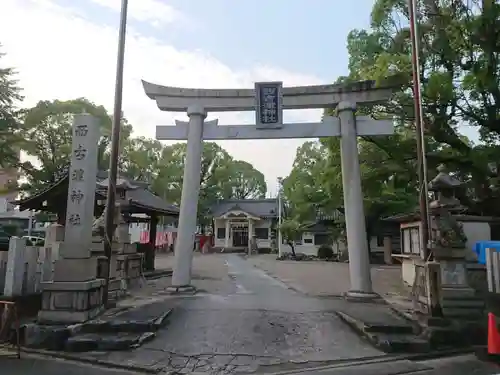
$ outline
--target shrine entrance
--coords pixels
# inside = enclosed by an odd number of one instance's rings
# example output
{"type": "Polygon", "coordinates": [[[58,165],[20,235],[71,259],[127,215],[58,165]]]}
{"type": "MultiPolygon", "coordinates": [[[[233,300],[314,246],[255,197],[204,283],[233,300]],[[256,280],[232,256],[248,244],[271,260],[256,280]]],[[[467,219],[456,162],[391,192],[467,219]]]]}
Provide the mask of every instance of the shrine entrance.
{"type": "MultiPolygon", "coordinates": [[[[356,106],[384,102],[390,99],[396,87],[388,80],[376,86],[374,81],[366,81],[343,84],[291,87],[283,88],[282,82],[257,82],[254,89],[193,89],[162,86],[142,81],[147,96],[155,101],[161,111],[186,112],[190,121],[176,121],[175,126],[157,126],[156,135],[157,140],[187,140],[187,147],[176,249],[171,291],[180,292],[191,289],[192,246],[197,226],[197,212],[200,189],[200,178],[203,141],[262,139],[341,137],[342,175],[347,236],[349,255],[350,289],[348,295],[358,298],[372,298],[377,297],[372,288],[361,183],[357,136],[385,136],[393,134],[392,120],[377,120],[364,116],[355,116],[356,106]],[[323,116],[320,122],[298,123],[283,123],[283,109],[337,108],[337,116],[323,116]],[[256,111],[256,125],[232,125],[218,126],[218,120],[205,121],[208,112],[220,112],[225,111],[256,111]]],[[[244,235],[238,231],[233,232],[233,244],[246,242],[253,233],[253,228],[244,235]]]]}
{"type": "Polygon", "coordinates": [[[249,241],[249,230],[248,225],[242,224],[233,224],[231,229],[232,243],[232,247],[248,247],[249,241]]]}

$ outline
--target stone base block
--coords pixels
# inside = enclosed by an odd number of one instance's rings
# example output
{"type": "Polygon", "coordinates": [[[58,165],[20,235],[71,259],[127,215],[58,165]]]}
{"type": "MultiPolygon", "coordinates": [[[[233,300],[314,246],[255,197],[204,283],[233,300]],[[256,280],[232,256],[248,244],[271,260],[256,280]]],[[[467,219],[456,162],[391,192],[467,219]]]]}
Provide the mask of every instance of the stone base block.
{"type": "Polygon", "coordinates": [[[49,225],[46,231],[46,237],[45,242],[47,245],[51,245],[52,243],[64,241],[65,229],[63,225],[57,224],[53,224],[49,225]]]}
{"type": "MultiPolygon", "coordinates": [[[[98,273],[97,277],[101,278],[105,278],[108,271],[107,269],[108,265],[108,258],[103,255],[99,255],[94,257],[99,265],[97,269],[98,269],[98,273]]],[[[113,253],[110,260],[109,271],[110,278],[114,278],[118,276],[117,269],[117,255],[113,253]]]]}
{"type": "Polygon", "coordinates": [[[124,254],[132,254],[137,253],[137,246],[134,244],[127,243],[123,243],[122,246],[122,250],[124,254]]]}
{"type": "Polygon", "coordinates": [[[97,258],[90,257],[83,259],[59,259],[54,266],[54,276],[53,280],[56,282],[73,282],[88,281],[96,279],[97,275],[97,258]]]}
{"type": "Polygon", "coordinates": [[[103,302],[103,293],[104,279],[94,279],[96,280],[81,282],[52,282],[42,283],[42,308],[38,315],[38,323],[47,324],[68,324],[81,323],[93,318],[100,314],[104,309],[103,302]]]}
{"type": "Polygon", "coordinates": [[[125,272],[125,278],[129,287],[133,287],[138,284],[142,274],[141,266],[142,264],[142,254],[131,254],[127,255],[124,266],[125,272]]]}
{"type": "Polygon", "coordinates": [[[166,288],[166,291],[170,294],[187,294],[191,295],[192,294],[196,294],[197,290],[194,286],[190,285],[187,285],[183,286],[170,286],[166,288]]]}
{"type": "Polygon", "coordinates": [[[377,294],[372,292],[370,293],[359,291],[347,291],[349,292],[345,293],[345,298],[349,300],[366,301],[371,301],[382,298],[377,294]]]}
{"type": "Polygon", "coordinates": [[[127,289],[127,285],[125,280],[120,278],[114,278],[116,279],[111,279],[109,280],[108,291],[108,296],[113,299],[118,299],[126,295],[127,289]]]}
{"type": "Polygon", "coordinates": [[[91,254],[89,250],[89,246],[84,244],[76,244],[65,242],[61,242],[59,246],[59,259],[82,259],[89,258],[91,254]]]}
{"type": "Polygon", "coordinates": [[[122,254],[120,254],[116,256],[116,278],[117,278],[121,279],[126,277],[125,263],[126,263],[127,256],[122,254]]]}
{"type": "MultiPolygon", "coordinates": [[[[93,256],[101,255],[105,255],[105,253],[104,242],[92,242],[90,250],[93,256]]],[[[119,253],[121,249],[121,245],[113,241],[112,246],[112,250],[111,248],[112,253],[119,253]]]]}

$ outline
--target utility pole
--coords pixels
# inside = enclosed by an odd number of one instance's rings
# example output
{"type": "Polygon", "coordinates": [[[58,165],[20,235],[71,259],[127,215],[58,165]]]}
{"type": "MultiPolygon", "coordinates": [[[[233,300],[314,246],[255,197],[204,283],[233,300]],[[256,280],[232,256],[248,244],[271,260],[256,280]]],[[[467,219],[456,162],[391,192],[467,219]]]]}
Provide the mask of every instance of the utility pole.
{"type": "Polygon", "coordinates": [[[281,230],[282,222],[282,183],[283,179],[280,177],[278,177],[278,230],[278,256],[281,257],[282,255],[282,234],[281,230]]]}
{"type": "Polygon", "coordinates": [[[107,260],[107,269],[106,273],[103,297],[103,304],[107,308],[108,300],[109,281],[112,249],[112,244],[114,228],[114,219],[116,195],[116,184],[118,172],[118,164],[122,110],[123,82],[126,30],[128,4],[128,0],[122,0],[121,8],[118,45],[114,106],[112,122],[111,147],[106,206],[104,247],[107,260]]]}
{"type": "Polygon", "coordinates": [[[432,230],[430,224],[429,214],[427,164],[426,155],[426,151],[421,93],[420,66],[420,38],[418,28],[418,13],[417,0],[408,0],[412,49],[413,86],[415,114],[417,150],[418,173],[419,185],[419,203],[420,211],[422,251],[422,257],[425,262],[425,282],[427,285],[427,293],[428,313],[434,317],[442,317],[442,312],[440,301],[439,264],[433,263],[432,244],[432,230]]]}
{"type": "Polygon", "coordinates": [[[419,204],[421,225],[421,233],[423,256],[425,260],[430,260],[430,237],[431,233],[429,216],[427,167],[425,138],[423,122],[423,114],[421,96],[420,63],[420,40],[418,32],[418,21],[416,0],[408,0],[409,15],[410,21],[410,30],[412,50],[412,60],[414,103],[417,151],[418,174],[419,186],[419,204]]]}

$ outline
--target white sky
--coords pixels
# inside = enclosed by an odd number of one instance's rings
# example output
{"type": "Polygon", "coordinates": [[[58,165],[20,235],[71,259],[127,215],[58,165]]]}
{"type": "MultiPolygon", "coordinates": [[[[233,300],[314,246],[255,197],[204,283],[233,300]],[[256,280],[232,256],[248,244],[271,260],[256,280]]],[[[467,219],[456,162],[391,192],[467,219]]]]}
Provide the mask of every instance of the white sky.
{"type": "MultiPolygon", "coordinates": [[[[112,110],[116,58],[117,30],[102,23],[97,23],[74,9],[60,7],[50,0],[1,0],[0,23],[0,41],[7,56],[3,62],[6,66],[14,66],[19,72],[20,85],[24,88],[25,101],[23,106],[31,106],[40,100],[67,100],[79,97],[85,97],[112,110]]],[[[125,115],[134,126],[134,135],[154,137],[155,126],[173,124],[174,118],[185,118],[183,114],[162,113],[144,93],[141,83],[141,79],[160,84],[185,87],[226,88],[252,87],[255,81],[282,80],[287,86],[323,83],[315,77],[286,71],[278,67],[256,66],[244,71],[235,71],[204,51],[179,50],[158,40],[144,35],[130,27],[127,38],[123,110],[125,115]]],[[[290,172],[296,149],[304,140],[267,140],[263,141],[227,141],[219,143],[236,158],[250,162],[265,174],[269,190],[275,191],[277,177],[286,175],[290,172]]],[[[130,18],[147,22],[154,28],[160,22],[176,22],[185,19],[170,8],[156,0],[131,1],[130,18]],[[146,8],[156,12],[144,12],[146,8]]],[[[217,115],[220,124],[251,123],[255,117],[253,113],[210,114],[209,119],[217,115]]],[[[316,110],[286,111],[285,121],[293,122],[320,120],[320,112],[316,110]]],[[[118,10],[119,1],[114,0],[90,0],[118,10]]]]}

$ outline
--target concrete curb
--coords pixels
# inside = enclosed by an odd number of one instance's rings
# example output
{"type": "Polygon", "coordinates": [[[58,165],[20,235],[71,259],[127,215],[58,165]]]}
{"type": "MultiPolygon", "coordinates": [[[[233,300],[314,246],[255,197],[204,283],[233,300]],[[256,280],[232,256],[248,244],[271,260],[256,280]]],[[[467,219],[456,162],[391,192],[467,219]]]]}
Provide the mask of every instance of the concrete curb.
{"type": "MultiPolygon", "coordinates": [[[[296,374],[300,373],[352,367],[373,364],[391,363],[393,362],[407,360],[416,362],[441,358],[457,356],[474,353],[474,349],[462,349],[460,350],[444,350],[431,353],[402,355],[400,354],[361,358],[350,360],[340,360],[339,362],[321,366],[311,367],[302,367],[283,371],[269,372],[264,371],[267,366],[262,366],[255,374],[276,375],[283,375],[296,374]]],[[[23,353],[39,355],[39,356],[66,360],[111,369],[122,370],[155,375],[165,370],[165,366],[159,367],[145,367],[137,365],[130,365],[107,361],[94,358],[79,357],[78,355],[58,352],[54,352],[41,349],[20,348],[23,353]]]]}
{"type": "Polygon", "coordinates": [[[406,360],[415,362],[463,355],[474,353],[473,349],[461,349],[459,350],[449,350],[437,351],[433,353],[403,354],[395,354],[375,357],[371,357],[348,360],[342,360],[337,363],[334,363],[327,365],[312,367],[305,367],[281,371],[273,372],[257,371],[258,374],[265,375],[287,375],[303,373],[307,372],[308,373],[333,369],[337,369],[360,366],[374,364],[392,363],[393,362],[406,360]]]}
{"type": "Polygon", "coordinates": [[[157,367],[149,368],[136,365],[127,365],[115,362],[105,361],[95,358],[88,358],[79,356],[76,354],[72,354],[61,352],[51,352],[50,350],[38,349],[25,348],[21,348],[21,352],[31,354],[36,354],[41,356],[67,360],[70,361],[92,365],[101,366],[110,369],[133,371],[148,374],[157,374],[162,371],[163,371],[164,367],[157,367]]]}

